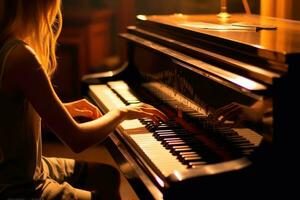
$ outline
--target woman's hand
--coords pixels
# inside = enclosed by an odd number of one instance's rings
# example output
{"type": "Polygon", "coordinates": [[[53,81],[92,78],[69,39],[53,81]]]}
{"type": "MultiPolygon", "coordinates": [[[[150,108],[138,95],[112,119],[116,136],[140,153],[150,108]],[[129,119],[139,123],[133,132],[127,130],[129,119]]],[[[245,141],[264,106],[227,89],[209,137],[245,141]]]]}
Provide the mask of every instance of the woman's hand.
{"type": "Polygon", "coordinates": [[[237,125],[244,122],[258,123],[262,120],[263,110],[261,109],[244,105],[234,102],[233,102],[220,108],[211,114],[209,116],[210,119],[216,120],[222,123],[225,123],[229,121],[233,122],[233,125],[237,125]]]}
{"type": "Polygon", "coordinates": [[[75,102],[64,103],[65,108],[66,108],[72,117],[84,117],[92,119],[96,119],[100,117],[102,115],[98,108],[85,99],[80,99],[82,100],[73,101],[75,102]]]}
{"type": "Polygon", "coordinates": [[[120,107],[121,112],[125,113],[125,119],[128,120],[142,118],[148,118],[153,120],[153,122],[158,124],[159,122],[159,120],[161,120],[165,122],[168,120],[168,117],[163,113],[159,110],[152,106],[148,104],[142,103],[138,103],[140,104],[134,104],[121,108],[120,107]]]}

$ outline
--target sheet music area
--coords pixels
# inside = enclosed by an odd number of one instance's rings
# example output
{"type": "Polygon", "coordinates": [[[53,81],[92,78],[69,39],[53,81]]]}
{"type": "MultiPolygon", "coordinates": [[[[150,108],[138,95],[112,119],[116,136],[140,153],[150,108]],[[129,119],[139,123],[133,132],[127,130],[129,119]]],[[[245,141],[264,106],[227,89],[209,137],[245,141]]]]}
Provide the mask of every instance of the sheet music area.
{"type": "Polygon", "coordinates": [[[138,16],[136,26],[128,27],[128,31],[120,35],[127,46],[128,66],[109,73],[98,79],[100,84],[89,85],[88,93],[90,98],[105,112],[118,107],[142,101],[149,103],[162,110],[170,117],[170,121],[156,126],[148,119],[135,120],[123,122],[106,142],[108,149],[141,199],[167,199],[211,197],[222,197],[241,198],[240,193],[252,196],[276,194],[283,191],[291,194],[293,187],[284,185],[292,181],[286,181],[296,176],[297,165],[291,162],[295,159],[297,134],[295,106],[299,99],[294,94],[300,60],[300,27],[299,22],[258,16],[233,15],[229,20],[230,24],[245,22],[263,26],[264,28],[243,27],[224,29],[202,28],[204,24],[224,26],[215,15],[166,15],[162,16],[138,16]],[[229,128],[208,119],[207,115],[215,109],[234,101],[248,105],[265,98],[273,98],[273,131],[270,142],[266,142],[263,130],[250,127],[229,128]]]}

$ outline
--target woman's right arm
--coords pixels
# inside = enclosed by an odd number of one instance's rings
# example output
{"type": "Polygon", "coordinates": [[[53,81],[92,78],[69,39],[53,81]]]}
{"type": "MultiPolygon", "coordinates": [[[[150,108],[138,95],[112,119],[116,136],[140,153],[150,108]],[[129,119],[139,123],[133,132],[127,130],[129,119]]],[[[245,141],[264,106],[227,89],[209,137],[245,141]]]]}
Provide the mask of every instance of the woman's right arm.
{"type": "Polygon", "coordinates": [[[28,46],[19,46],[9,55],[7,62],[8,67],[5,73],[5,82],[7,89],[13,91],[20,90],[30,102],[41,117],[65,144],[71,148],[75,152],[80,152],[106,138],[108,134],[112,132],[118,124],[127,119],[132,119],[146,117],[154,119],[157,117],[166,120],[167,118],[163,113],[151,106],[146,104],[141,104],[134,106],[130,106],[119,109],[113,110],[98,119],[88,122],[79,124],[72,118],[59,98],[56,94],[49,79],[35,55],[28,46]]]}

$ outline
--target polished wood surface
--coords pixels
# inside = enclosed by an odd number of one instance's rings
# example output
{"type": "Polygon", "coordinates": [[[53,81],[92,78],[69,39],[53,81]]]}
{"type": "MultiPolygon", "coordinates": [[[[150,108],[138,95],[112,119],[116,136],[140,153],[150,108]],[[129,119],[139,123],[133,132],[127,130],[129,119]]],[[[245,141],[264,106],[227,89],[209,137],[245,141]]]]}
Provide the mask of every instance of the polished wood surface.
{"type": "MultiPolygon", "coordinates": [[[[199,147],[203,144],[211,148],[209,152],[218,152],[220,160],[215,160],[214,164],[218,170],[202,166],[197,169],[173,170],[173,175],[167,176],[163,175],[159,163],[151,159],[152,155],[143,151],[144,147],[137,139],[128,139],[128,134],[118,129],[110,137],[109,150],[120,166],[131,166],[130,170],[122,171],[133,185],[136,192],[148,194],[154,197],[159,196],[163,199],[178,199],[179,195],[186,198],[198,196],[221,197],[227,196],[225,192],[235,190],[255,196],[270,195],[269,191],[264,191],[266,187],[276,188],[281,185],[281,180],[288,184],[288,178],[294,177],[294,172],[299,169],[289,164],[297,155],[298,150],[293,148],[300,146],[290,141],[299,141],[294,130],[298,130],[295,115],[299,114],[295,108],[300,102],[294,92],[298,90],[299,58],[299,23],[294,21],[256,16],[234,15],[226,21],[219,18],[215,15],[190,15],[177,14],[173,15],[148,16],[139,15],[136,26],[127,27],[127,32],[119,35],[126,41],[128,66],[114,76],[101,79],[101,83],[106,84],[116,93],[117,89],[112,87],[111,80],[124,81],[138,98],[160,109],[183,128],[197,137],[188,141],[198,146],[192,150],[199,151],[199,155],[205,155],[206,151],[199,147]],[[273,123],[266,127],[261,127],[254,124],[245,124],[246,127],[256,131],[263,136],[263,141],[253,154],[243,156],[242,160],[232,159],[234,166],[227,162],[226,150],[227,142],[223,140],[224,136],[235,144],[240,142],[218,128],[202,120],[211,120],[205,116],[216,109],[233,102],[250,105],[260,100],[272,98],[273,102],[273,123]],[[274,30],[235,30],[231,27],[224,30],[200,28],[196,25],[222,25],[229,26],[237,22],[244,22],[256,24],[277,26],[274,30]],[[225,169],[232,170],[231,172],[219,171],[225,169]],[[213,148],[222,146],[222,150],[213,148]],[[212,137],[209,143],[207,137],[212,137]],[[214,191],[225,191],[218,193],[214,191]]],[[[94,98],[90,91],[91,98],[96,101],[103,111],[101,97],[94,98]]],[[[240,199],[231,192],[229,198],[240,199]]],[[[188,146],[184,145],[183,151],[189,151],[188,146]]],[[[281,193],[283,190],[276,190],[273,194],[281,193]]],[[[238,150],[239,146],[228,149],[238,150]]],[[[208,161],[214,158],[209,156],[208,161]]],[[[117,94],[124,99],[122,94],[117,94]]],[[[150,129],[155,132],[156,128],[150,129]]]]}
{"type": "Polygon", "coordinates": [[[161,28],[165,25],[185,32],[189,31],[193,35],[206,36],[208,40],[221,39],[229,43],[227,44],[240,45],[257,50],[258,57],[259,56],[282,62],[286,62],[287,57],[293,56],[295,54],[300,54],[300,22],[296,21],[276,18],[266,17],[255,15],[247,15],[237,14],[233,15],[227,20],[223,20],[215,15],[180,15],[176,15],[152,16],[145,16],[146,18],[140,18],[142,24],[143,22],[157,24],[161,28]],[[202,22],[223,25],[228,25],[234,23],[246,22],[250,24],[259,25],[272,25],[278,28],[274,30],[268,30],[264,29],[258,30],[218,30],[201,28],[197,27],[197,23],[204,23],[202,22]]]}

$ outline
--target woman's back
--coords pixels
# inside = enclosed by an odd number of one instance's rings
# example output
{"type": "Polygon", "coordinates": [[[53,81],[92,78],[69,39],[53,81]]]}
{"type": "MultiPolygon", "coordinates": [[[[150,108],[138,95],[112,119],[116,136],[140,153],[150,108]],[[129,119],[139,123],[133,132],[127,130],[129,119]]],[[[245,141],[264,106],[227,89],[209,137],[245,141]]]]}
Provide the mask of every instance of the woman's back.
{"type": "Polygon", "coordinates": [[[142,103],[112,110],[102,116],[98,108],[84,99],[72,102],[64,103],[58,97],[51,83],[51,78],[57,66],[56,55],[56,42],[59,36],[62,24],[61,6],[61,0],[0,0],[0,124],[0,199],[15,198],[68,199],[88,199],[99,196],[103,199],[119,199],[119,187],[120,181],[119,172],[114,168],[105,164],[77,162],[73,159],[41,157],[41,117],[64,144],[70,147],[74,152],[78,153],[104,140],[122,121],[147,117],[158,123],[158,119],[167,120],[165,114],[150,105],[142,103]],[[83,123],[77,123],[73,118],[78,116],[90,117],[91,121],[83,123]],[[3,38],[19,38],[9,40],[3,38]]]}
{"type": "Polygon", "coordinates": [[[6,73],[6,71],[9,66],[6,62],[9,55],[18,45],[25,45],[22,41],[16,39],[12,39],[3,43],[0,52],[0,108],[1,112],[0,119],[0,190],[12,183],[20,183],[35,180],[42,178],[41,167],[41,146],[40,125],[41,121],[39,116],[31,105],[21,92],[17,91],[10,91],[5,88],[3,82],[11,78],[6,73]]]}

